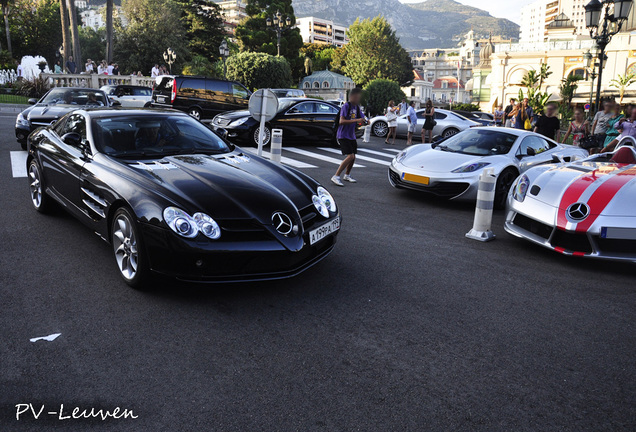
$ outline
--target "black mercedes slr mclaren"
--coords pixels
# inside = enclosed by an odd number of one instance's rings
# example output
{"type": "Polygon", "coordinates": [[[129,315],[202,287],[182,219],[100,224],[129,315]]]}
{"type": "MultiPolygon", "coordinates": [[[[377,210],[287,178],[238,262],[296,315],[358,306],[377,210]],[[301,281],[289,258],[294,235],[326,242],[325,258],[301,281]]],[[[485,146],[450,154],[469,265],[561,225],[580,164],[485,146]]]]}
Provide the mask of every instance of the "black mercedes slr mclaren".
{"type": "Polygon", "coordinates": [[[225,141],[206,126],[186,114],[168,111],[99,108],[71,112],[52,125],[35,131],[29,136],[27,165],[31,199],[36,210],[44,213],[54,200],[111,244],[118,269],[125,282],[134,287],[143,288],[152,272],[183,280],[198,282],[223,282],[262,280],[293,277],[325,258],[333,249],[340,226],[339,211],[331,194],[313,179],[300,172],[246,153],[225,141]]]}

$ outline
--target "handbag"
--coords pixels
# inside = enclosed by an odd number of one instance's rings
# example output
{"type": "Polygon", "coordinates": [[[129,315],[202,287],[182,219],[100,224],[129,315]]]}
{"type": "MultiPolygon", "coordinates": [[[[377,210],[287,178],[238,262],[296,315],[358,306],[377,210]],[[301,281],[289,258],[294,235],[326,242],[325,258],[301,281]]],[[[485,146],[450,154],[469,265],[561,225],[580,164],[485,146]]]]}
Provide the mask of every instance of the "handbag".
{"type": "Polygon", "coordinates": [[[579,146],[580,148],[588,150],[594,148],[599,147],[599,145],[597,137],[593,135],[587,135],[579,140],[579,146]]]}
{"type": "Polygon", "coordinates": [[[389,122],[397,119],[397,115],[393,111],[389,110],[386,115],[386,118],[389,122]]]}
{"type": "Polygon", "coordinates": [[[532,128],[532,121],[531,123],[530,119],[526,119],[524,123],[524,129],[527,130],[531,130],[532,128]]]}

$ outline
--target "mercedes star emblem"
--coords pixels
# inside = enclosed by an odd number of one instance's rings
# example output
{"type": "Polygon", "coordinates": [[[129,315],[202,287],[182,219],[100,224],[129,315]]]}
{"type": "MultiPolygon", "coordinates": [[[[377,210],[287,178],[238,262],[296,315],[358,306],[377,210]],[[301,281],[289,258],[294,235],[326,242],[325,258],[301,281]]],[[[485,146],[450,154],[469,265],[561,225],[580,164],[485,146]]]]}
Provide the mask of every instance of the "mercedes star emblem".
{"type": "Polygon", "coordinates": [[[272,216],[272,220],[275,228],[280,234],[284,235],[288,235],[292,232],[293,228],[293,221],[289,216],[284,213],[280,212],[275,212],[272,216]]]}
{"type": "Polygon", "coordinates": [[[572,221],[578,222],[583,220],[587,218],[590,212],[588,205],[584,203],[577,202],[569,206],[567,210],[567,214],[572,221]]]}

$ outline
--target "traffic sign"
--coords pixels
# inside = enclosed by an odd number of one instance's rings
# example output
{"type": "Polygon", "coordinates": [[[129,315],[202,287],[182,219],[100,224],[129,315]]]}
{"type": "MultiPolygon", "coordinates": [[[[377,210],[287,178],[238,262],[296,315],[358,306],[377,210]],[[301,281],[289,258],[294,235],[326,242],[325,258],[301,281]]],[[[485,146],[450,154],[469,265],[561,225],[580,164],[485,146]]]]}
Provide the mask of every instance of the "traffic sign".
{"type": "Polygon", "coordinates": [[[584,110],[587,112],[589,112],[591,107],[589,103],[588,103],[584,105],[584,110]]]}
{"type": "Polygon", "coordinates": [[[262,156],[263,141],[265,137],[264,131],[266,122],[272,120],[278,112],[278,98],[270,89],[261,89],[252,94],[249,101],[249,111],[253,118],[258,121],[260,124],[258,140],[258,155],[262,156]]]}

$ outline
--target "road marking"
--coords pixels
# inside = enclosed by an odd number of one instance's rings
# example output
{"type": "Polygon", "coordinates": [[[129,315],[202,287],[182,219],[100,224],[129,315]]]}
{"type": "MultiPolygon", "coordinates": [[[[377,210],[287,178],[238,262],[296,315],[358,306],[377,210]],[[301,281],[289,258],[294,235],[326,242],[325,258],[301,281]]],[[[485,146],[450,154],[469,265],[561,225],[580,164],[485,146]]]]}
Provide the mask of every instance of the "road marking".
{"type": "MultiPolygon", "coordinates": [[[[331,163],[337,165],[341,164],[342,160],[337,159],[319,154],[311,152],[305,150],[291,147],[293,148],[283,148],[283,151],[288,151],[309,157],[317,159],[331,163]]],[[[359,168],[363,168],[366,166],[358,164],[355,164],[354,167],[359,168]]],[[[334,149],[330,149],[336,153],[340,153],[340,151],[334,149]]]]}
{"type": "MultiPolygon", "coordinates": [[[[391,165],[391,162],[360,155],[357,155],[356,158],[361,160],[370,162],[382,165],[389,166],[391,165]]],[[[336,149],[328,148],[317,148],[320,150],[333,153],[340,153],[340,151],[336,149]]]]}
{"type": "Polygon", "coordinates": [[[397,153],[399,153],[403,150],[392,148],[383,148],[383,150],[392,152],[397,153]]]}
{"type": "Polygon", "coordinates": [[[60,333],[55,333],[47,336],[41,337],[30,338],[30,342],[36,342],[41,340],[48,341],[53,341],[62,334],[60,333]]]}
{"type": "MultiPolygon", "coordinates": [[[[283,156],[281,159],[281,162],[286,165],[301,169],[318,168],[317,166],[298,161],[283,156]]],[[[257,154],[258,150],[254,148],[248,148],[243,150],[245,150],[253,154],[257,154]]],[[[270,159],[272,158],[269,152],[263,151],[263,157],[270,159]]]]}
{"type": "Polygon", "coordinates": [[[357,150],[367,153],[372,154],[389,158],[393,159],[396,156],[393,154],[389,154],[373,150],[370,149],[360,148],[357,150]]]}
{"type": "Polygon", "coordinates": [[[27,151],[11,151],[10,156],[12,168],[12,174],[14,178],[23,177],[27,177],[26,161],[27,157],[27,151]]]}

